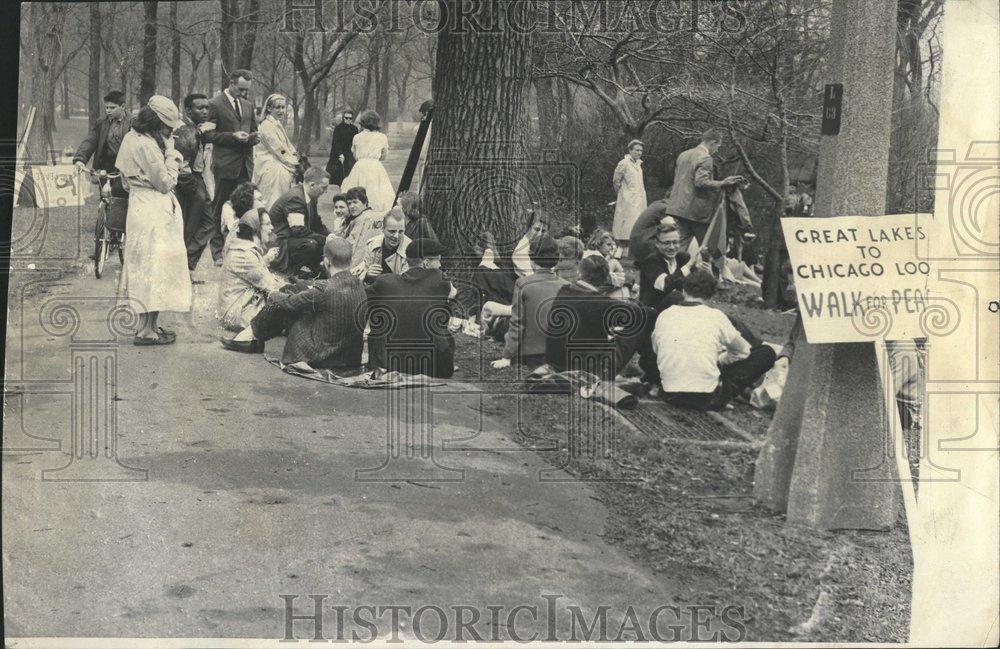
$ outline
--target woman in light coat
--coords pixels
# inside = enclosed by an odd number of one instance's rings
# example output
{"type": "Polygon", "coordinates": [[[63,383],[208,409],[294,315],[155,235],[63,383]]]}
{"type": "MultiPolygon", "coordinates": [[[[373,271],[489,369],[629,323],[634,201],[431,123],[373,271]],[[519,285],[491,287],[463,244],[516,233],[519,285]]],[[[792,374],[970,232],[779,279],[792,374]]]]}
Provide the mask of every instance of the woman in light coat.
{"type": "Polygon", "coordinates": [[[614,172],[612,181],[617,197],[612,229],[612,235],[622,250],[622,255],[628,255],[628,242],[632,228],[641,212],[647,208],[647,201],[641,162],[643,151],[643,143],[639,140],[632,140],[628,146],[628,153],[618,164],[614,172]]]}
{"type": "Polygon", "coordinates": [[[259,138],[258,142],[254,147],[254,169],[252,181],[263,194],[266,208],[270,209],[273,205],[293,184],[293,175],[299,162],[298,152],[291,143],[285,131],[283,124],[285,118],[287,102],[285,97],[279,94],[272,94],[267,99],[263,107],[264,116],[258,128],[259,138]]]}
{"type": "Polygon", "coordinates": [[[137,345],[165,345],[175,342],[176,334],[157,325],[160,311],[188,312],[192,304],[192,290],[183,233],[182,212],[173,192],[183,156],[174,148],[172,132],[183,124],[178,108],[166,97],[154,95],[133,121],[132,128],[123,138],[115,164],[121,173],[123,185],[129,192],[127,219],[127,244],[124,250],[124,261],[119,287],[119,299],[137,312],[140,323],[133,342],[137,345]]]}

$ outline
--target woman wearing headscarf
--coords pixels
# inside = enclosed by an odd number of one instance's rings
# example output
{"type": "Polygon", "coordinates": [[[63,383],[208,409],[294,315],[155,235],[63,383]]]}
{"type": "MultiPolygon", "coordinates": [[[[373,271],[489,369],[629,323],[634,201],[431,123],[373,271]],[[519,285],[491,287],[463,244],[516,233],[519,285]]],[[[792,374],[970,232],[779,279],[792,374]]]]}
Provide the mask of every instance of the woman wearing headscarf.
{"type": "Polygon", "coordinates": [[[255,203],[255,187],[250,183],[244,183],[235,189],[230,199],[235,212],[240,214],[233,239],[229,242],[223,264],[219,295],[218,316],[221,324],[226,330],[241,331],[250,326],[250,322],[264,307],[267,294],[282,287],[285,283],[268,269],[269,260],[275,255],[265,253],[270,231],[270,222],[261,218],[261,211],[255,203]]]}
{"type": "Polygon", "coordinates": [[[175,342],[176,334],[157,325],[160,311],[188,312],[192,307],[192,289],[184,241],[181,209],[173,193],[182,156],[174,147],[172,131],[183,125],[178,108],[166,97],[153,95],[133,121],[131,130],[124,135],[115,163],[129,196],[127,217],[128,242],[124,250],[124,261],[119,288],[119,298],[138,313],[139,325],[134,340],[135,345],[166,345],[175,342]]]}
{"type": "Polygon", "coordinates": [[[283,124],[286,113],[287,101],[283,95],[275,93],[268,97],[263,108],[264,116],[258,128],[259,138],[258,142],[254,147],[254,168],[252,181],[262,192],[267,210],[291,187],[294,173],[299,162],[298,153],[286,134],[283,124]]]}

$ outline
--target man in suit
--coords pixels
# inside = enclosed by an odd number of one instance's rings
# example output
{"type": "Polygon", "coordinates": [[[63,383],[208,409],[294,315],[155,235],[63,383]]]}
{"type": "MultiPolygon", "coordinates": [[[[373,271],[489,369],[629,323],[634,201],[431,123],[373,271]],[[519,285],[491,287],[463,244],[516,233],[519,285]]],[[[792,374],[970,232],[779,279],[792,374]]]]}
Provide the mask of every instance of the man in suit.
{"type": "Polygon", "coordinates": [[[250,353],[262,353],[265,340],[287,334],[281,361],[286,364],[305,362],[318,369],[360,368],[363,348],[363,337],[366,295],[361,282],[349,269],[353,248],[349,242],[339,237],[331,237],[323,244],[324,264],[330,279],[317,281],[312,286],[301,283],[270,292],[263,310],[251,320],[252,340],[224,339],[220,340],[226,349],[250,353]]]}
{"type": "Polygon", "coordinates": [[[370,368],[394,371],[410,374],[423,374],[437,378],[451,378],[454,372],[455,341],[448,327],[450,316],[450,300],[458,293],[440,269],[443,246],[434,239],[418,239],[408,244],[406,252],[408,270],[400,274],[390,273],[380,275],[367,289],[371,330],[368,339],[370,368]]]}
{"type": "Polygon", "coordinates": [[[217,266],[221,266],[224,241],[220,228],[222,208],[237,185],[252,179],[253,165],[253,148],[258,140],[256,118],[253,105],[248,99],[252,76],[248,70],[236,70],[231,73],[229,86],[209,101],[209,121],[217,126],[203,134],[204,142],[212,145],[212,173],[215,185],[212,220],[198,227],[188,257],[193,258],[192,269],[197,265],[206,244],[210,244],[213,257],[217,266]]]}
{"type": "MultiPolygon", "coordinates": [[[[87,136],[79,146],[73,158],[73,163],[81,170],[86,169],[87,162],[93,157],[93,171],[112,173],[115,169],[115,162],[122,139],[131,127],[132,115],[124,108],[125,100],[124,93],[120,91],[110,91],[104,98],[105,114],[95,120],[87,136]]],[[[128,193],[123,189],[119,178],[112,181],[112,195],[118,197],[127,197],[128,193]]]]}
{"type": "Polygon", "coordinates": [[[716,129],[710,129],[703,134],[699,145],[683,152],[678,157],[675,168],[674,182],[666,206],[666,214],[675,217],[680,233],[681,250],[687,250],[693,237],[701,242],[717,206],[721,190],[737,185],[743,180],[738,176],[730,176],[720,181],[714,179],[714,166],[712,156],[720,148],[723,138],[722,132],[716,129]]]}
{"type": "Polygon", "coordinates": [[[280,272],[294,273],[306,265],[315,276],[321,274],[324,244],[329,233],[317,211],[317,200],[328,188],[328,175],[323,169],[312,167],[305,171],[302,184],[294,185],[275,202],[269,211],[269,215],[278,247],[278,254],[271,267],[280,272]]]}

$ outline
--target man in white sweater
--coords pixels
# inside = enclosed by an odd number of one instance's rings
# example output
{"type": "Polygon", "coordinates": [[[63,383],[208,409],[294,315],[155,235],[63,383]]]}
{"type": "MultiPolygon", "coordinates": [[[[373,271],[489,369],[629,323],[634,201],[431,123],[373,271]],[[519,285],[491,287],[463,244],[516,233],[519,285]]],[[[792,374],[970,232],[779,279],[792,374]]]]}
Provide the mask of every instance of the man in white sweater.
{"type": "Polygon", "coordinates": [[[716,281],[712,274],[703,270],[694,270],[683,281],[683,301],[662,311],[658,317],[652,336],[652,343],[661,377],[662,397],[673,405],[702,410],[716,410],[724,408],[727,402],[752,385],[774,365],[775,353],[772,348],[759,342],[747,331],[747,336],[754,338],[752,346],[725,313],[703,303],[715,294],[716,281]]]}

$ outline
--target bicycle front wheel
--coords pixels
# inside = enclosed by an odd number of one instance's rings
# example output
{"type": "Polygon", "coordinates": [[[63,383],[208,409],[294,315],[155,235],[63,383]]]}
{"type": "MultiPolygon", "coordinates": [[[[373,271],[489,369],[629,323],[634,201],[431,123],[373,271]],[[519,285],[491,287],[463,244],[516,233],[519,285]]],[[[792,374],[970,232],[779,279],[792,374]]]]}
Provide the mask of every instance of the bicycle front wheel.
{"type": "Polygon", "coordinates": [[[104,206],[99,206],[97,222],[95,226],[95,241],[94,272],[97,279],[101,279],[105,266],[109,250],[109,242],[110,234],[106,226],[106,215],[104,206]]]}

